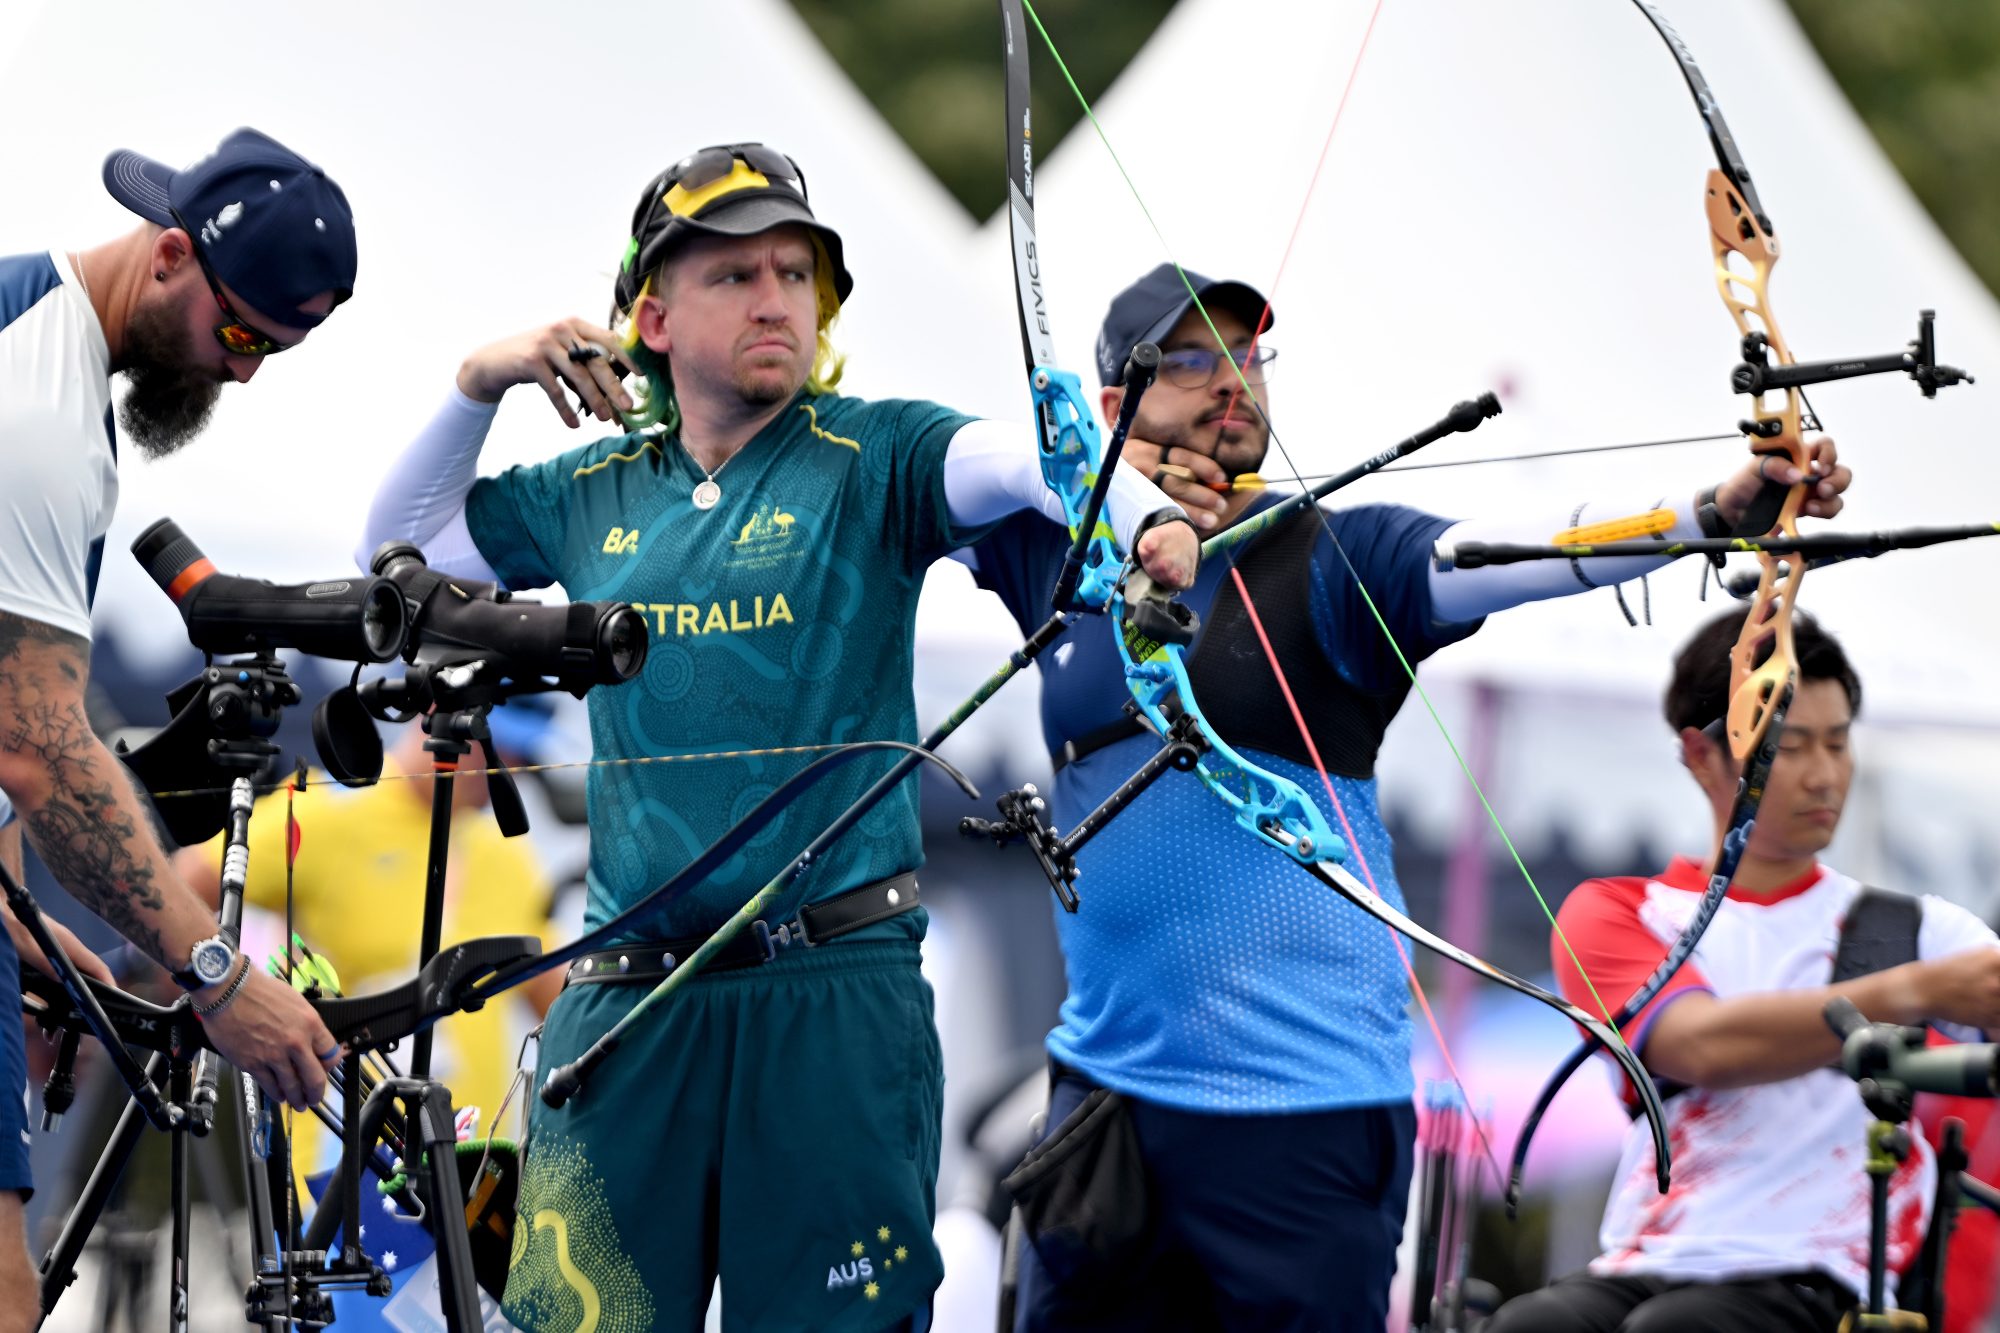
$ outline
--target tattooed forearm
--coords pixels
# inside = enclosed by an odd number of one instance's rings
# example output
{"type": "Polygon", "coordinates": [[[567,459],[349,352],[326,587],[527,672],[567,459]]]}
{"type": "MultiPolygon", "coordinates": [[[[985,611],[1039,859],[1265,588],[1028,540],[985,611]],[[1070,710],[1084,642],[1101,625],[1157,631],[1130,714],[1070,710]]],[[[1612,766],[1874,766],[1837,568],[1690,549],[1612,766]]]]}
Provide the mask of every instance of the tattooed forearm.
{"type": "Polygon", "coordinates": [[[23,821],[37,853],[56,880],[154,960],[164,960],[167,954],[159,933],[159,915],[166,906],[149,852],[151,837],[121,804],[118,790],[109,782],[70,782],[23,821]]]}
{"type": "Polygon", "coordinates": [[[163,960],[166,904],[164,856],[145,823],[137,796],[89,725],[81,698],[87,671],[87,642],[79,637],[21,617],[0,613],[0,771],[29,840],[57,881],[149,955],[163,960]]]}

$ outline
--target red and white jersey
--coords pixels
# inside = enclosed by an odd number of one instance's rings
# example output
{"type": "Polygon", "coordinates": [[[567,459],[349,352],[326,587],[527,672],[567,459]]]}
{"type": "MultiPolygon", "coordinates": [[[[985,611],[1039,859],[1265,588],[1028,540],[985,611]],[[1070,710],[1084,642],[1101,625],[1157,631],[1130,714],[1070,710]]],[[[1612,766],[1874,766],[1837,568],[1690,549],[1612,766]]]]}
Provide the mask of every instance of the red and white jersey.
{"type": "MultiPolygon", "coordinates": [[[[1669,1194],[1657,1194],[1650,1134],[1637,1122],[1628,1135],[1599,1236],[1605,1253],[1591,1264],[1593,1273],[1710,1281],[1813,1268],[1865,1293],[1869,1242],[1869,1181],[1863,1170],[1869,1115],[1851,1079],[1831,1068],[1775,1083],[1730,1090],[1687,1089],[1665,1102],[1674,1176],[1669,1194]]],[[[1863,887],[1859,882],[1823,866],[1774,892],[1754,896],[1733,888],[1691,957],[1661,996],[1624,1029],[1628,1041],[1640,1052],[1651,1024],[1666,1005],[1697,989],[1722,997],[1828,985],[1845,912],[1863,887]]],[[[1702,865],[1679,858],[1660,877],[1587,880],[1568,898],[1559,915],[1561,926],[1599,993],[1614,1004],[1639,988],[1689,921],[1707,881],[1702,865]]],[[[1914,1260],[1928,1224],[1935,1184],[1935,1157],[1917,1133],[1914,1152],[1890,1181],[1888,1264],[1898,1271],[1914,1260]]],[[[1997,942],[1994,932],[1965,908],[1925,895],[1917,947],[1926,960],[1997,942]]],[[[1598,1003],[1559,944],[1554,950],[1561,989],[1577,1005],[1594,1010],[1598,1003]]]]}

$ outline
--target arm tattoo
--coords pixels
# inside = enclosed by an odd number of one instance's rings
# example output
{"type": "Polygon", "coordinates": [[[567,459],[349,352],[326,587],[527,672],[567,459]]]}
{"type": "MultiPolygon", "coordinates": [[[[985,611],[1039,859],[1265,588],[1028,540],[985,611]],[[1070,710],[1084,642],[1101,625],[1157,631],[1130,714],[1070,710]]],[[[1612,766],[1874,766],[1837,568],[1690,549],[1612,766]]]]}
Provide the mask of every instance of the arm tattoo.
{"type": "Polygon", "coordinates": [[[58,882],[156,960],[165,952],[158,930],[166,900],[154,869],[161,856],[140,816],[136,795],[89,726],[83,705],[83,684],[87,675],[88,641],[27,618],[0,612],[0,751],[38,764],[46,774],[47,794],[37,810],[17,812],[41,859],[58,882]]]}

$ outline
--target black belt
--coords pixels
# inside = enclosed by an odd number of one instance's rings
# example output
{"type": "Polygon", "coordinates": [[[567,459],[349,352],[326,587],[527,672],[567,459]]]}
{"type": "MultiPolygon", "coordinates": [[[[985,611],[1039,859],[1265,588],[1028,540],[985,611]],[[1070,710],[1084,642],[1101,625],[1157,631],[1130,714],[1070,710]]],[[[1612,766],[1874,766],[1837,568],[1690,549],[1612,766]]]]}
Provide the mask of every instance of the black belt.
{"type": "MultiPolygon", "coordinates": [[[[914,872],[906,872],[801,908],[797,917],[774,927],[759,919],[725,943],[705,964],[705,971],[727,971],[762,965],[774,959],[778,949],[796,942],[808,946],[818,946],[918,907],[919,891],[914,872]]],[[[670,974],[710,937],[696,936],[664,941],[637,941],[620,947],[583,954],[569,966],[565,985],[659,980],[670,974]]]]}
{"type": "Polygon", "coordinates": [[[1150,729],[1135,718],[1125,717],[1113,723],[1100,727],[1066,743],[1052,758],[1054,770],[1058,772],[1063,768],[1102,748],[1136,735],[1146,733],[1150,729]]]}

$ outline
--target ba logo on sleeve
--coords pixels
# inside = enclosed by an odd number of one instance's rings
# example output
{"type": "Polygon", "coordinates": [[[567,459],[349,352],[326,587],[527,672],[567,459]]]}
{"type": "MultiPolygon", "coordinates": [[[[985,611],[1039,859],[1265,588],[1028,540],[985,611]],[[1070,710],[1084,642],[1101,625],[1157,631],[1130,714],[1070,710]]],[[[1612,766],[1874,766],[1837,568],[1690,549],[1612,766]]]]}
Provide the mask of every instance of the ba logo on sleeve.
{"type": "Polygon", "coordinates": [[[603,543],[602,552],[606,554],[630,555],[637,553],[641,536],[641,530],[635,529],[628,531],[614,525],[610,530],[603,543]]]}

